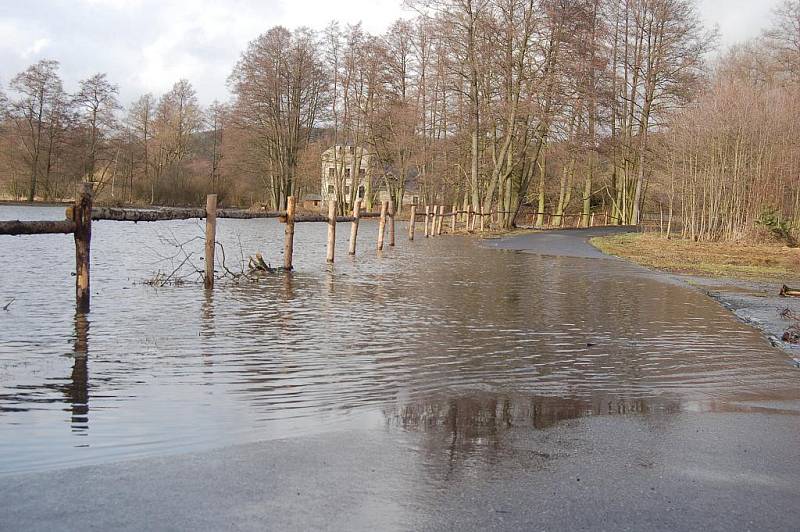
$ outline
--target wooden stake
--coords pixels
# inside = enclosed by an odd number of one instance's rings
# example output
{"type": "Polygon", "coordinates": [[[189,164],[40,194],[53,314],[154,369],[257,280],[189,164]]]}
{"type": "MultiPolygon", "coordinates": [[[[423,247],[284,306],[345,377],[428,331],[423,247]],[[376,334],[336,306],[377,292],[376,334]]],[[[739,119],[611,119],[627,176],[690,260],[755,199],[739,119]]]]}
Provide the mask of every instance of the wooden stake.
{"type": "Polygon", "coordinates": [[[481,205],[480,210],[480,233],[484,232],[485,223],[484,218],[485,218],[484,213],[483,207],[481,205]]]}
{"type": "Polygon", "coordinates": [[[389,246],[394,248],[395,244],[395,209],[394,202],[390,200],[388,209],[389,223],[389,246]]]}
{"type": "Polygon", "coordinates": [[[91,237],[91,216],[93,199],[91,183],[82,183],[73,211],[73,221],[75,225],[74,238],[76,254],[76,308],[78,312],[89,312],[90,308],[90,259],[91,237]]]}
{"type": "Polygon", "coordinates": [[[205,260],[204,283],[205,288],[210,289],[214,287],[215,248],[216,228],[217,202],[217,195],[213,194],[207,196],[206,215],[205,250],[205,260]]]}
{"type": "Polygon", "coordinates": [[[293,270],[293,241],[295,225],[295,216],[296,200],[294,196],[289,196],[287,199],[287,203],[285,235],[284,258],[284,268],[287,270],[293,270]]]}
{"type": "Polygon", "coordinates": [[[416,205],[411,205],[409,222],[408,233],[408,237],[410,241],[414,240],[415,229],[416,215],[416,205]]]}
{"type": "Polygon", "coordinates": [[[356,199],[353,209],[353,220],[351,223],[351,231],[349,247],[349,255],[356,255],[356,244],[359,224],[361,199],[356,199]]]}
{"type": "Polygon", "coordinates": [[[336,212],[337,202],[334,200],[330,200],[328,207],[328,227],[327,250],[327,263],[334,263],[335,247],[336,217],[336,212]]]}
{"type": "Polygon", "coordinates": [[[452,211],[451,228],[451,234],[455,234],[456,229],[457,207],[456,205],[453,205],[452,211]]]}
{"type": "Polygon", "coordinates": [[[384,237],[386,222],[387,213],[389,205],[389,201],[383,201],[381,207],[381,213],[380,217],[378,237],[377,244],[377,250],[382,250],[384,243],[384,237]]]}
{"type": "Polygon", "coordinates": [[[442,233],[442,229],[444,213],[444,209],[445,209],[444,205],[440,205],[442,206],[439,206],[439,215],[437,229],[437,235],[441,235],[442,233]]]}
{"type": "Polygon", "coordinates": [[[425,218],[424,222],[425,226],[425,237],[427,238],[430,236],[429,233],[428,223],[430,215],[430,206],[426,205],[425,210],[425,218]]]}
{"type": "Polygon", "coordinates": [[[472,229],[473,217],[473,208],[471,204],[469,204],[467,210],[465,232],[469,233],[472,229]]]}

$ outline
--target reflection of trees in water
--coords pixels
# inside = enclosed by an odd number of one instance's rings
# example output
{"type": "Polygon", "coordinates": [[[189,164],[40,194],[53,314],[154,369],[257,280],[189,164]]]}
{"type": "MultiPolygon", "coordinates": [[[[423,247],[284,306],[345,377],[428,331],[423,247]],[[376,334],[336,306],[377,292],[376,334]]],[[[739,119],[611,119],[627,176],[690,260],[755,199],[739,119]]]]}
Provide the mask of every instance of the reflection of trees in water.
{"type": "MultiPolygon", "coordinates": [[[[491,464],[501,458],[506,459],[513,454],[519,454],[520,449],[507,443],[514,430],[543,430],[561,422],[586,416],[609,415],[646,415],[656,409],[661,412],[679,411],[679,403],[670,401],[654,403],[641,399],[630,400],[598,398],[592,401],[551,397],[514,397],[477,394],[446,399],[435,399],[403,404],[383,412],[389,426],[423,434],[425,447],[433,459],[445,450],[448,458],[448,469],[450,474],[459,466],[476,461],[491,464]]],[[[527,449],[526,455],[528,462],[533,459],[540,468],[551,453],[527,449]]]]}

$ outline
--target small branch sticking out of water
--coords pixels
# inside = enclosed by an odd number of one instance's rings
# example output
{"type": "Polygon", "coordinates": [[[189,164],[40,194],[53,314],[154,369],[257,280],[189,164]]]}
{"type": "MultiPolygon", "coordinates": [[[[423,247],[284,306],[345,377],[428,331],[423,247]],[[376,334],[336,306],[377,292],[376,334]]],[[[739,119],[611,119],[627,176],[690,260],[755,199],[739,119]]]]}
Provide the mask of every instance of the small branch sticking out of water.
{"type": "Polygon", "coordinates": [[[15,300],[15,298],[13,298],[1,309],[4,311],[8,311],[11,305],[15,300]]]}

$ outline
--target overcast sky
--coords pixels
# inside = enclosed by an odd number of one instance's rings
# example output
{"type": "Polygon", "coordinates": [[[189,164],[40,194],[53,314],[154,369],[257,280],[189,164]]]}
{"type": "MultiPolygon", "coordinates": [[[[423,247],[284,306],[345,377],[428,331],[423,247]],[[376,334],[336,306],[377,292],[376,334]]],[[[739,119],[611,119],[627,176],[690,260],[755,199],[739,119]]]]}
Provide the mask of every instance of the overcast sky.
{"type": "MultiPolygon", "coordinates": [[[[344,24],[361,21],[366,30],[379,33],[395,19],[409,14],[402,9],[400,0],[0,0],[0,85],[7,89],[8,81],[17,73],[43,57],[60,61],[66,90],[73,91],[79,80],[98,72],[106,72],[111,80],[120,86],[122,102],[126,104],[139,95],[148,92],[159,94],[169,89],[176,80],[187,77],[194,86],[202,103],[227,99],[226,79],[239,55],[249,41],[272,26],[280,24],[292,28],[303,24],[320,30],[334,19],[344,24]]],[[[769,20],[772,8],[781,0],[699,0],[701,14],[709,26],[719,25],[723,46],[756,36],[769,20]]]]}

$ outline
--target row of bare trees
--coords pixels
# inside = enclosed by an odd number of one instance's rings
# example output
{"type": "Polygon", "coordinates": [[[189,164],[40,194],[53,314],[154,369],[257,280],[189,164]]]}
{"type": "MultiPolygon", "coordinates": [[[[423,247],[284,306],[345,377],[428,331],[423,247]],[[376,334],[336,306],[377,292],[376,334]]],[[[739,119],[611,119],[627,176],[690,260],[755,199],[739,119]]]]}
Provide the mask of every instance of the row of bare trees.
{"type": "Polygon", "coordinates": [[[800,1],[784,3],[777,11],[773,25],[756,41],[730,50],[718,64],[711,83],[692,106],[673,117],[660,147],[662,202],[669,205],[669,211],[680,209],[683,236],[699,240],[744,239],[765,231],[788,240],[800,230],[800,114],[800,1]]]}
{"type": "Polygon", "coordinates": [[[174,203],[198,200],[210,188],[219,187],[223,108],[217,104],[205,111],[199,106],[194,90],[187,80],[178,81],[170,91],[158,98],[150,94],[142,96],[124,112],[118,100],[118,87],[109,81],[104,74],[97,74],[80,82],[76,93],[68,94],[64,91],[55,60],[42,60],[16,75],[9,84],[10,96],[1,98],[0,141],[0,183],[5,185],[5,192],[13,198],[59,200],[72,196],[76,180],[94,181],[96,191],[114,202],[174,203]]]}
{"type": "Polygon", "coordinates": [[[731,51],[714,69],[705,63],[716,37],[699,23],[695,0],[413,0],[416,17],[396,22],[382,35],[370,35],[358,25],[342,27],[334,22],[324,30],[272,28],[250,43],[228,77],[232,101],[202,109],[189,82],[182,80],[163,96],[144,95],[122,112],[115,87],[101,74],[84,81],[75,95],[64,94],[54,61],[41,61],[12,80],[0,131],[0,173],[14,196],[61,198],[75,179],[90,179],[118,202],[190,203],[212,190],[237,203],[263,202],[282,209],[288,196],[320,192],[320,154],[332,145],[358,146],[355,157],[369,156],[369,171],[360,176],[361,160],[337,159],[334,172],[335,192],[343,209],[354,201],[360,187],[345,185],[352,174],[360,179],[368,204],[383,190],[399,204],[411,191],[423,201],[498,211],[503,226],[512,226],[523,206],[559,225],[566,213],[580,212],[585,225],[594,211],[607,212],[620,223],[637,223],[645,210],[661,209],[682,219],[685,236],[697,238],[737,238],[769,212],[781,219],[797,220],[800,200],[793,140],[800,64],[800,0],[792,0],[776,13],[774,26],[756,43],[731,51]]]}

